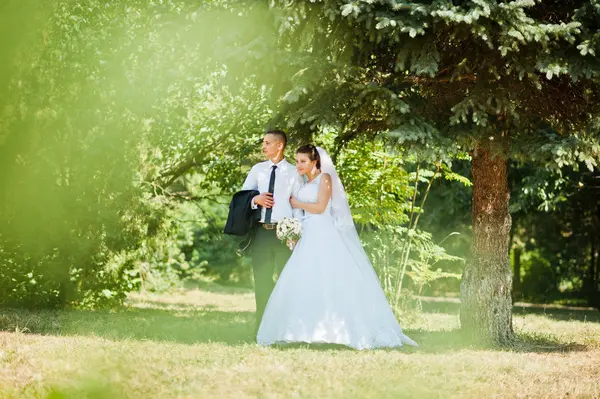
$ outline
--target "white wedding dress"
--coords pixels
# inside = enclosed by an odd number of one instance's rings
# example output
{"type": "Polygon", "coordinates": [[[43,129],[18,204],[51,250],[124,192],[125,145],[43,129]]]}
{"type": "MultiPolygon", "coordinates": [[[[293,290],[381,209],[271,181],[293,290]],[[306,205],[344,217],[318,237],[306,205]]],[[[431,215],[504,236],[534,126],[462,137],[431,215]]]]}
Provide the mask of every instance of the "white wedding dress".
{"type": "MultiPolygon", "coordinates": [[[[377,276],[356,236],[356,244],[344,238],[344,229],[337,225],[332,213],[332,200],[322,214],[305,213],[302,236],[282,272],[269,300],[257,334],[257,342],[261,345],[292,343],[317,343],[340,344],[360,350],[387,347],[399,347],[405,344],[417,346],[417,344],[403,333],[385,296],[377,276]]],[[[305,184],[295,196],[302,202],[316,202],[322,173],[314,181],[305,184]]],[[[332,179],[339,179],[332,169],[332,179]]],[[[352,223],[351,231],[357,234],[352,223]]]]}

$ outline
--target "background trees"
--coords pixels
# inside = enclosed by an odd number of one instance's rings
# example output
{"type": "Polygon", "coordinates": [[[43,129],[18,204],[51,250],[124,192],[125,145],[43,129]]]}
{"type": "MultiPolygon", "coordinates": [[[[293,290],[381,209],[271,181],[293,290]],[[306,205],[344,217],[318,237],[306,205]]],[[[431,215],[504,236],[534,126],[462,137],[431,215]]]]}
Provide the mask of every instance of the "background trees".
{"type": "MultiPolygon", "coordinates": [[[[0,127],[2,168],[0,210],[0,246],[3,252],[0,282],[3,303],[33,306],[97,305],[103,302],[122,299],[126,291],[135,287],[143,275],[140,260],[129,253],[152,245],[153,237],[171,224],[168,217],[179,199],[201,200],[214,197],[214,190],[239,180],[238,160],[243,159],[270,111],[265,99],[269,91],[253,84],[252,76],[229,79],[227,67],[223,62],[230,40],[235,42],[238,36],[224,35],[216,28],[237,17],[230,12],[207,3],[193,6],[178,2],[132,1],[108,4],[92,0],[79,3],[56,2],[30,15],[26,4],[8,3],[4,18],[27,23],[7,24],[8,35],[21,39],[20,44],[2,51],[7,61],[0,127]],[[182,176],[193,167],[204,176],[193,182],[195,190],[188,189],[182,176]],[[38,30],[26,30],[39,19],[43,21],[38,30]],[[178,187],[169,187],[179,178],[178,187]]],[[[253,19],[238,25],[237,35],[257,21],[253,19]]]]}

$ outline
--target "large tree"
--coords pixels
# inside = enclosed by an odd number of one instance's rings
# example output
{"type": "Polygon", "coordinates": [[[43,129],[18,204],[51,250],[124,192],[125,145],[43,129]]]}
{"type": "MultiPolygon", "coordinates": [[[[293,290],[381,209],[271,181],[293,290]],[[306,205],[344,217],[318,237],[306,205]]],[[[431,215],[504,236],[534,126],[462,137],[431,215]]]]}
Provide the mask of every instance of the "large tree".
{"type": "Polygon", "coordinates": [[[507,159],[514,158],[536,160],[551,168],[581,162],[594,169],[598,155],[597,115],[600,108],[600,88],[597,81],[600,65],[594,54],[600,53],[600,1],[549,1],[441,0],[416,2],[391,0],[340,0],[307,1],[280,0],[274,7],[279,14],[282,50],[292,60],[303,60],[305,66],[295,75],[293,85],[284,99],[288,105],[282,109],[281,118],[292,128],[309,135],[331,125],[340,131],[338,146],[360,135],[389,134],[398,144],[419,143],[424,149],[438,148],[437,156],[460,149],[469,151],[472,159],[473,199],[472,217],[473,235],[470,258],[466,266],[461,286],[462,306],[460,317],[462,327],[477,337],[500,343],[512,341],[511,282],[508,248],[511,223],[507,177],[507,159]]]}

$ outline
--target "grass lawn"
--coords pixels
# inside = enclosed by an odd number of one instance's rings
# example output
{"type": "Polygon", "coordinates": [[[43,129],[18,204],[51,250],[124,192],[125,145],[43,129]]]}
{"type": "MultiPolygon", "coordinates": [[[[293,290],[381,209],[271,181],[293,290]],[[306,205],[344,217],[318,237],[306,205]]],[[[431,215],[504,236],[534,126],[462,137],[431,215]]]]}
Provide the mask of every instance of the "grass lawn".
{"type": "Polygon", "coordinates": [[[194,290],[166,296],[132,296],[128,308],[115,312],[72,311],[68,312],[31,312],[11,310],[0,311],[0,398],[244,398],[248,397],[371,398],[467,398],[516,397],[551,398],[565,397],[600,398],[600,312],[559,308],[516,307],[514,325],[522,341],[512,349],[487,348],[468,343],[458,331],[458,304],[450,302],[426,302],[423,314],[417,320],[401,323],[408,334],[422,346],[417,349],[358,351],[335,348],[261,348],[252,342],[253,296],[249,291],[207,286],[202,290],[194,290]]]}

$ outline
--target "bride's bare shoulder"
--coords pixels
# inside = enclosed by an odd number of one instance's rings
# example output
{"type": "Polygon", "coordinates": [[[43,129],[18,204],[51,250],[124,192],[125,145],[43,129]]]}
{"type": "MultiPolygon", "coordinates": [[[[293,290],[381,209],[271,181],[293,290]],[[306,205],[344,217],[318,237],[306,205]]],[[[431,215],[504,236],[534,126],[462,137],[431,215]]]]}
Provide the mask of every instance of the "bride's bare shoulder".
{"type": "Polygon", "coordinates": [[[322,173],[321,176],[320,181],[320,185],[326,185],[330,186],[332,181],[330,174],[326,173],[322,173]]]}

